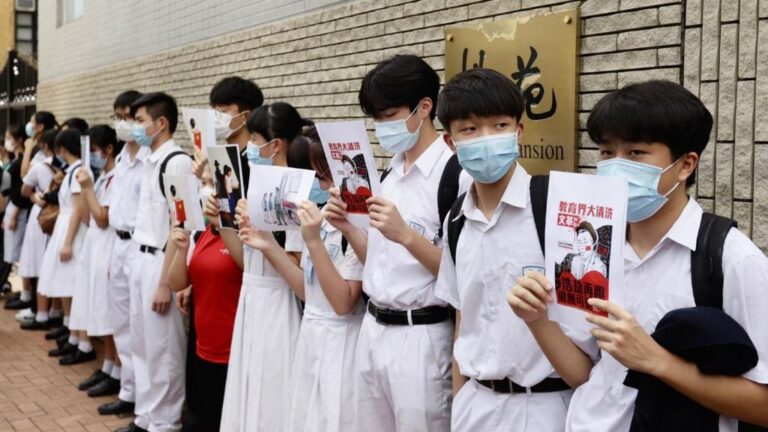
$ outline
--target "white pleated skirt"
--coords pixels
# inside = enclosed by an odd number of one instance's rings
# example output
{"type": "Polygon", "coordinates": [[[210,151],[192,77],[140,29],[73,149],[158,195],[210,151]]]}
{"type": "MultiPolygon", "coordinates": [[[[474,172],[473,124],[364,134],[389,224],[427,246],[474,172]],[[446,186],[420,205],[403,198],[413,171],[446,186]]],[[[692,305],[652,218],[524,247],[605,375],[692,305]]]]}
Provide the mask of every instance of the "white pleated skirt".
{"type": "Polygon", "coordinates": [[[4,239],[3,260],[8,263],[14,263],[19,261],[22,247],[24,242],[27,221],[29,214],[29,210],[23,209],[18,212],[16,227],[13,231],[7,228],[9,222],[11,218],[12,213],[16,211],[16,207],[12,202],[8,201],[8,205],[5,212],[3,220],[4,232],[4,239]]]}
{"type": "Polygon", "coordinates": [[[42,262],[49,236],[43,232],[39,225],[38,218],[42,208],[34,204],[30,213],[25,232],[23,245],[22,246],[19,261],[19,276],[25,278],[35,278],[39,277],[42,262]]]}
{"type": "Polygon", "coordinates": [[[54,229],[44,254],[40,272],[38,290],[42,294],[50,298],[71,297],[75,294],[76,277],[80,269],[79,260],[81,259],[82,245],[87,227],[83,223],[78,230],[72,247],[73,253],[72,259],[66,262],[60,261],[60,252],[66,238],[68,226],[72,213],[68,211],[60,211],[56,221],[54,229]]]}
{"type": "Polygon", "coordinates": [[[110,298],[108,288],[108,275],[112,248],[116,237],[112,228],[102,229],[94,225],[87,229],[83,243],[80,262],[80,269],[75,280],[75,292],[73,298],[69,324],[70,330],[78,330],[87,331],[89,336],[102,336],[112,334],[110,319],[110,298]]]}

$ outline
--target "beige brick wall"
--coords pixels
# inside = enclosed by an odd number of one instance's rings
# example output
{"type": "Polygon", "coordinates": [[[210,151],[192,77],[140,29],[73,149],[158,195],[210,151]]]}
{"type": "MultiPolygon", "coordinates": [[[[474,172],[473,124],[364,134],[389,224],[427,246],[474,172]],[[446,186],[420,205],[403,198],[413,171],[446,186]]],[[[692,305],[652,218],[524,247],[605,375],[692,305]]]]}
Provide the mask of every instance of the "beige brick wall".
{"type": "Polygon", "coordinates": [[[0,69],[3,68],[7,59],[7,54],[10,49],[14,48],[15,40],[14,33],[15,29],[14,22],[14,7],[13,0],[0,0],[0,69]]]}
{"type": "MultiPolygon", "coordinates": [[[[367,0],[354,1],[304,16],[282,20],[124,62],[90,72],[42,81],[39,86],[39,107],[52,110],[61,116],[80,115],[91,121],[106,121],[114,95],[130,87],[143,91],[163,90],[175,95],[181,105],[206,105],[208,90],[216,80],[234,73],[255,80],[264,89],[267,100],[286,100],[298,107],[304,116],[317,120],[338,120],[364,117],[355,100],[361,77],[376,63],[393,54],[406,52],[420,55],[443,74],[444,27],[577,7],[581,8],[582,24],[579,120],[580,118],[579,167],[589,172],[599,155],[583,129],[590,109],[603,94],[631,82],[657,77],[683,82],[706,102],[716,117],[716,130],[703,160],[697,192],[706,207],[736,218],[745,232],[752,235],[764,250],[768,250],[768,144],[768,62],[759,60],[768,58],[768,0],[722,0],[687,0],[685,12],[681,0],[367,0]]],[[[383,166],[388,156],[376,147],[378,163],[383,166]]]]}

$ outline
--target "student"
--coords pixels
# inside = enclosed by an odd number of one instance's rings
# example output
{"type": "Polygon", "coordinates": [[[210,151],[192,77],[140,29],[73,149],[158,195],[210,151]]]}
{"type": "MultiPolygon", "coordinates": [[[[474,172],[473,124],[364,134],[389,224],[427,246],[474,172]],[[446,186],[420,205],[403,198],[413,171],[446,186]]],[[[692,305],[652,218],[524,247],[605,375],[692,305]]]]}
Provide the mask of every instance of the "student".
{"type": "MultiPolygon", "coordinates": [[[[98,407],[99,414],[106,415],[130,413],[134,411],[136,394],[132,353],[131,334],[129,326],[130,314],[130,299],[129,280],[135,268],[132,264],[134,257],[139,253],[132,239],[135,225],[141,187],[141,177],[147,159],[151,152],[149,148],[140,146],[133,138],[132,132],[135,122],[129,107],[143,95],[133,89],[118,94],[113,103],[114,126],[118,140],[125,143],[117,158],[111,194],[107,203],[109,209],[108,216],[110,226],[114,229],[115,239],[110,261],[108,287],[110,302],[111,327],[121,369],[120,383],[121,387],[117,399],[98,407]]],[[[114,365],[105,361],[101,372],[111,375],[114,365]]]]}
{"type": "MultiPolygon", "coordinates": [[[[5,147],[12,159],[8,171],[10,182],[9,199],[5,209],[3,221],[4,236],[3,259],[8,267],[19,261],[29,214],[32,204],[30,200],[21,194],[22,184],[21,167],[24,144],[27,137],[22,127],[17,125],[10,125],[5,133],[5,147]]],[[[22,278],[23,287],[21,295],[15,303],[5,304],[6,309],[21,309],[32,306],[31,282],[29,278],[22,278]]],[[[7,281],[7,273],[4,278],[0,280],[0,286],[7,281]]]]}
{"type": "MultiPolygon", "coordinates": [[[[371,222],[366,245],[356,245],[358,239],[366,240],[357,228],[348,238],[355,250],[368,250],[360,258],[365,264],[363,288],[370,298],[358,341],[356,363],[358,370],[355,401],[358,428],[376,431],[443,431],[449,429],[451,400],[451,348],[453,327],[448,304],[434,294],[434,285],[440,262],[441,250],[440,230],[441,222],[438,191],[452,153],[433,125],[440,82],[437,74],[423,59],[410,55],[396,55],[378,65],[364,77],[359,94],[360,103],[364,112],[373,118],[376,135],[383,149],[395,154],[382,187],[382,193],[367,200],[371,222]]],[[[328,207],[330,217],[344,218],[345,204],[339,199],[339,191],[333,188],[334,198],[328,207]]]]}
{"type": "MultiPolygon", "coordinates": [[[[240,227],[249,244],[244,247],[233,230],[222,230],[221,235],[234,259],[241,254],[244,265],[243,283],[234,327],[221,426],[221,431],[265,431],[282,430],[286,418],[288,393],[300,322],[300,308],[294,292],[303,291],[303,275],[298,266],[303,245],[299,231],[273,233],[250,230],[247,217],[247,203],[245,198],[238,203],[238,220],[245,222],[240,227]],[[275,237],[281,237],[283,245],[275,237]]],[[[252,136],[246,153],[251,164],[286,166],[289,145],[305,125],[312,124],[301,117],[294,107],[286,103],[278,102],[256,108],[248,119],[247,127],[252,136]]],[[[205,207],[209,216],[218,211],[218,200],[212,195],[205,207]]]]}
{"type": "Polygon", "coordinates": [[[305,245],[301,265],[304,276],[304,298],[305,304],[291,380],[290,400],[285,431],[357,431],[353,412],[348,405],[354,397],[354,357],[357,338],[364,313],[364,304],[361,298],[363,268],[354,251],[343,238],[343,233],[352,227],[347,221],[339,220],[338,228],[327,221],[318,206],[324,205],[329,197],[328,190],[333,183],[330,169],[315,127],[306,127],[291,145],[288,154],[289,166],[316,171],[316,176],[308,201],[304,201],[297,210],[305,245]]]}
{"type": "Polygon", "coordinates": [[[165,256],[164,250],[172,227],[171,210],[161,186],[163,175],[192,175],[192,161],[173,140],[178,120],[178,109],[174,98],[162,92],[145,94],[131,105],[131,114],[136,122],[133,128],[133,140],[142,146],[150,148],[151,154],[146,160],[141,179],[140,193],[133,236],[134,246],[138,251],[132,262],[132,268],[142,270],[132,272],[130,282],[130,300],[131,304],[130,327],[136,386],[136,418],[125,430],[133,432],[147,430],[175,431],[180,429],[184,390],[184,363],[186,344],[182,319],[179,311],[171,307],[172,293],[165,270],[171,258],[165,256]]]}
{"type": "Polygon", "coordinates": [[[547,303],[551,301],[552,283],[540,275],[520,279],[508,298],[512,308],[528,325],[542,348],[561,374],[577,376],[585,383],[576,390],[569,407],[566,431],[629,431],[638,390],[623,384],[628,369],[651,375],[688,398],[720,414],[717,428],[721,431],[736,431],[737,419],[768,426],[768,413],[764,408],[768,400],[768,322],[764,315],[768,307],[768,259],[746,236],[736,229],[728,230],[722,251],[723,284],[713,288],[722,294],[722,309],[745,329],[757,349],[758,365],[742,376],[707,375],[700,372],[697,367],[664,349],[649,336],[664,315],[672,310],[696,306],[691,275],[702,270],[691,266],[692,252],[697,249],[698,233],[704,214],[699,204],[687,194],[687,188],[694,184],[696,166],[710,136],[712,117],[700,100],[680,85],[666,81],[650,81],[630,85],[607,95],[596,104],[589,116],[587,127],[591,139],[598,144],[601,156],[597,174],[625,178],[629,185],[627,240],[623,249],[625,304],[620,305],[596,299],[588,301],[592,306],[608,312],[610,317],[590,315],[585,319],[595,325],[592,333],[602,352],[601,360],[592,368],[584,353],[563,337],[560,328],[546,319],[547,303]]]}
{"type": "Polygon", "coordinates": [[[461,218],[464,224],[459,237],[448,237],[449,245],[455,240],[455,251],[448,247],[443,253],[435,294],[456,308],[456,322],[453,373],[454,398],[451,425],[452,431],[500,430],[535,431],[560,431],[564,429],[567,403],[572,392],[567,377],[560,379],[523,323],[501,305],[510,287],[506,283],[522,275],[527,267],[544,268],[544,256],[539,244],[528,192],[531,177],[517,161],[520,156],[519,143],[523,130],[521,119],[524,108],[524,98],[519,88],[508,77],[489,69],[471,69],[452,78],[441,93],[438,105],[438,116],[446,131],[445,140],[456,152],[460,164],[474,180],[468,192],[457,200],[444,225],[444,231],[453,236],[458,235],[451,225],[461,218]]]}

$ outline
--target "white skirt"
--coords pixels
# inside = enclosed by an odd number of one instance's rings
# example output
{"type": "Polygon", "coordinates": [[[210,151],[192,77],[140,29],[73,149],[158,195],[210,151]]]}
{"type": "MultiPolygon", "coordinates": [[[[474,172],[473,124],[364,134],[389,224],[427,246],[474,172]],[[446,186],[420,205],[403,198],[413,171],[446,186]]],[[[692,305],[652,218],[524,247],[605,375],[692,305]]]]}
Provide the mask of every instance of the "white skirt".
{"type": "Polygon", "coordinates": [[[34,204],[30,213],[29,219],[26,226],[24,241],[21,250],[19,261],[19,276],[25,278],[37,278],[39,275],[43,257],[49,236],[43,232],[39,225],[38,218],[42,208],[34,204]]]}
{"type": "Polygon", "coordinates": [[[292,432],[353,432],[357,430],[351,403],[354,399],[355,356],[356,346],[363,315],[332,316],[316,314],[307,307],[302,323],[292,376],[289,407],[285,430],[292,432]]]}
{"type": "Polygon", "coordinates": [[[234,326],[220,431],[225,432],[271,432],[283,430],[287,411],[288,390],[300,323],[300,312],[297,300],[283,279],[258,277],[245,273],[234,326]]]}
{"type": "Polygon", "coordinates": [[[66,262],[60,261],[60,252],[66,238],[68,226],[72,213],[68,211],[60,211],[56,221],[54,229],[45,251],[40,271],[38,291],[45,296],[54,298],[71,297],[75,294],[76,276],[79,270],[79,261],[81,256],[84,233],[87,227],[82,223],[76,234],[72,249],[72,259],[66,262]]]}
{"type": "MultiPolygon", "coordinates": [[[[4,227],[4,239],[3,260],[8,263],[14,263],[19,261],[20,255],[24,240],[29,210],[21,209],[18,214],[17,219],[16,229],[12,231],[4,227]]],[[[8,205],[5,212],[3,220],[3,226],[6,227],[11,219],[11,214],[15,211],[16,207],[12,202],[8,201],[8,205]]]]}
{"type": "Polygon", "coordinates": [[[94,228],[94,238],[89,253],[82,254],[88,262],[88,284],[90,293],[89,316],[86,333],[90,336],[101,336],[112,335],[114,331],[111,313],[112,303],[109,286],[109,273],[111,261],[111,256],[117,237],[114,230],[111,226],[106,229],[94,228]]]}

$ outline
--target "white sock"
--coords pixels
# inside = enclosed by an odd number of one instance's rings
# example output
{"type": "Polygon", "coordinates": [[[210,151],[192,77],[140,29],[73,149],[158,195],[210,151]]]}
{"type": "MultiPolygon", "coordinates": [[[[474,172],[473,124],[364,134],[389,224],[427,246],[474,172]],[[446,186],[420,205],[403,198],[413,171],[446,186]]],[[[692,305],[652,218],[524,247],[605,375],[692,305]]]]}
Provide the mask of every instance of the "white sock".
{"type": "Polygon", "coordinates": [[[69,336],[68,343],[72,345],[78,345],[79,343],[79,337],[72,334],[69,336]]]}
{"type": "Polygon", "coordinates": [[[47,322],[49,318],[48,313],[46,312],[38,311],[36,315],[35,320],[38,322],[47,322]]]}
{"type": "Polygon", "coordinates": [[[31,292],[32,291],[22,291],[20,297],[20,301],[25,302],[26,302],[30,301],[32,297],[31,292]]]}
{"type": "Polygon", "coordinates": [[[88,353],[89,353],[94,350],[93,349],[91,344],[90,341],[86,340],[80,340],[78,344],[78,349],[83,352],[88,353]]]}
{"type": "Polygon", "coordinates": [[[122,367],[114,366],[110,374],[111,377],[116,380],[120,380],[121,368],[122,367]]]}
{"type": "Polygon", "coordinates": [[[108,374],[112,372],[114,365],[113,361],[104,359],[103,365],[101,369],[103,373],[108,374]]]}
{"type": "Polygon", "coordinates": [[[50,311],[50,315],[48,315],[52,318],[56,318],[61,317],[63,316],[63,312],[61,309],[57,309],[53,308],[50,311]]]}
{"type": "Polygon", "coordinates": [[[66,327],[70,326],[69,325],[69,316],[65,315],[63,318],[63,325],[66,327]]]}

